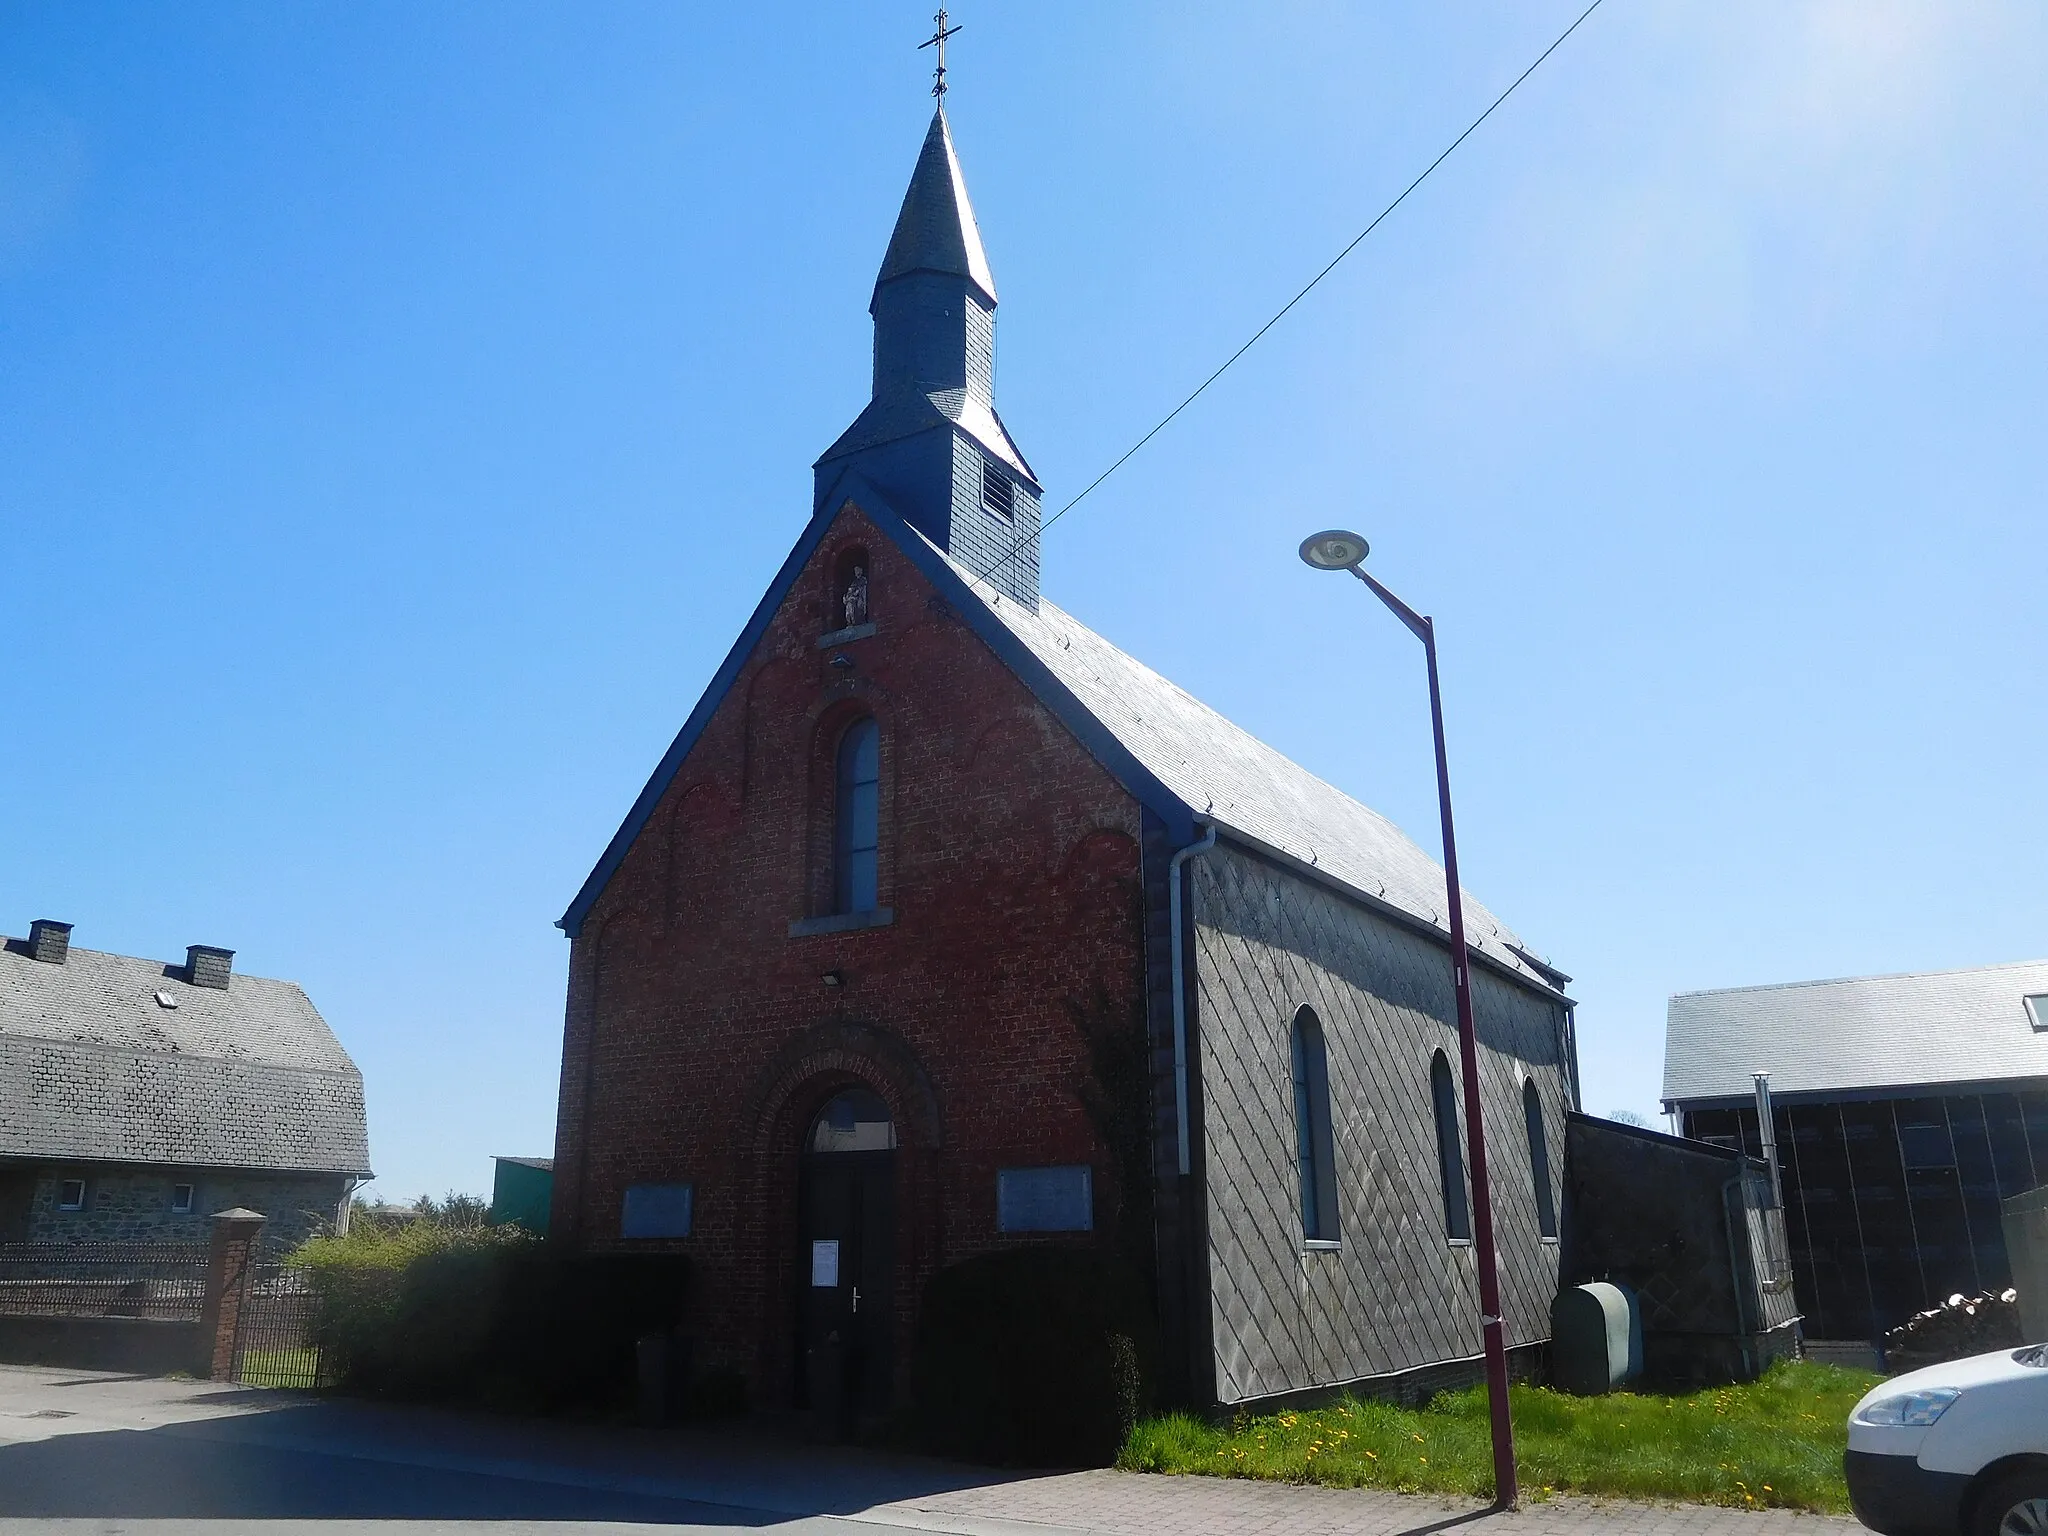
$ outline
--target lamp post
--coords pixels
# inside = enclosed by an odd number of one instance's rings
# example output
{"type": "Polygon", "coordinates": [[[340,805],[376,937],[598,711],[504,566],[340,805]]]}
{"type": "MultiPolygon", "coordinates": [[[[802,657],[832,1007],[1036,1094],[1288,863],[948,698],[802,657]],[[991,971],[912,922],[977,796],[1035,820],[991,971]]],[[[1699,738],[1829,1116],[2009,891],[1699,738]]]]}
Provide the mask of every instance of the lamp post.
{"type": "Polygon", "coordinates": [[[1518,1489],[1484,1132],[1467,948],[1454,833],[1433,621],[1417,613],[1361,566],[1370,549],[1363,536],[1335,529],[1313,535],[1299,546],[1302,560],[1318,570],[1347,571],[1363,583],[1421,640],[1426,653],[1442,833],[1469,1163],[1471,1170],[1475,1241],[1496,1482],[1496,1507],[1512,1507],[1518,1500],[1518,1489]]]}

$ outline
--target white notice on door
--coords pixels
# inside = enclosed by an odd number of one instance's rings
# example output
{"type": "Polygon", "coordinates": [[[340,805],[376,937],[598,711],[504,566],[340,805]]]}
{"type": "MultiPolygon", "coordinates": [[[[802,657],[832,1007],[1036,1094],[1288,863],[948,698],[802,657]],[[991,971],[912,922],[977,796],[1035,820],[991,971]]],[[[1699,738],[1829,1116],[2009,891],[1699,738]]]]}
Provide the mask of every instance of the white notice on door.
{"type": "Polygon", "coordinates": [[[811,1283],[813,1287],[836,1288],[839,1283],[840,1244],[838,1240],[814,1240],[811,1245],[811,1283]]]}

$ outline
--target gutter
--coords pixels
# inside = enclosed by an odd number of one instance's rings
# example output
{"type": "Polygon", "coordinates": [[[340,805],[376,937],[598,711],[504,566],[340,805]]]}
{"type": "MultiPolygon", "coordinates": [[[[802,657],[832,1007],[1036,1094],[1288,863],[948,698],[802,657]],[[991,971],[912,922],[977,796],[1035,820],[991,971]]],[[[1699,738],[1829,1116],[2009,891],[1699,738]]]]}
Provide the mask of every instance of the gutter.
{"type": "Polygon", "coordinates": [[[1172,1001],[1173,1005],[1173,1058],[1179,1175],[1188,1176],[1191,1167],[1186,1010],[1186,983],[1182,915],[1182,866],[1192,857],[1206,854],[1217,845],[1217,828],[1212,822],[1203,837],[1173,853],[1168,870],[1172,1001]]]}

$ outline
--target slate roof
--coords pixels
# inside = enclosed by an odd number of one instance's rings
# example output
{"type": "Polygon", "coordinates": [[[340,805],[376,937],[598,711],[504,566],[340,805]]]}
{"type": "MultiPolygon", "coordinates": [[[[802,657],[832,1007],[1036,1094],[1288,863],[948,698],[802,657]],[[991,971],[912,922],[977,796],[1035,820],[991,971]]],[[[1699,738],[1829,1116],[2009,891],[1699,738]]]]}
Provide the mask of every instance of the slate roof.
{"type": "Polygon", "coordinates": [[[977,285],[992,305],[997,301],[995,284],[942,106],[934,114],[892,232],[876,286],[917,271],[930,271],[966,277],[977,285]]]}
{"type": "Polygon", "coordinates": [[[361,1075],[303,991],[294,983],[234,973],[226,990],[190,985],[180,965],[71,947],[63,964],[36,961],[19,940],[0,948],[0,1156],[368,1175],[370,1171],[361,1075]],[[177,1003],[173,1010],[156,1001],[159,991],[177,1003]]]}
{"type": "Polygon", "coordinates": [[[1965,1085],[2048,1079],[2048,1033],[2036,1031],[2025,1002],[2028,995],[2048,997],[2048,959],[1962,970],[1837,979],[1679,994],[1669,999],[1663,1097],[1671,1105],[1750,1097],[1753,1071],[1770,1071],[1773,1094],[1877,1094],[1884,1090],[1956,1090],[1965,1085]]]}
{"type": "MultiPolygon", "coordinates": [[[[992,649],[1135,797],[1166,819],[1171,835],[1191,840],[1195,823],[1214,823],[1225,833],[1348,891],[1365,903],[1449,937],[1442,867],[1387,819],[1284,756],[1043,599],[1035,611],[1001,598],[904,521],[865,478],[850,470],[828,494],[558,925],[573,938],[735,680],[840,508],[855,504],[913,561],[992,649]]],[[[1464,894],[1467,941],[1475,955],[1523,983],[1559,997],[1567,977],[1528,954],[1529,947],[1468,892],[1464,894]]]]}
{"type": "MultiPolygon", "coordinates": [[[[1041,597],[1036,614],[976,583],[969,590],[1121,744],[1203,821],[1312,869],[1354,893],[1449,933],[1444,869],[1387,818],[1307,770],[1041,597]]],[[[1550,984],[1514,950],[1528,947],[1493,914],[1466,891],[1465,914],[1468,946],[1519,975],[1550,984]]],[[[965,580],[964,568],[940,554],[965,580]]]]}

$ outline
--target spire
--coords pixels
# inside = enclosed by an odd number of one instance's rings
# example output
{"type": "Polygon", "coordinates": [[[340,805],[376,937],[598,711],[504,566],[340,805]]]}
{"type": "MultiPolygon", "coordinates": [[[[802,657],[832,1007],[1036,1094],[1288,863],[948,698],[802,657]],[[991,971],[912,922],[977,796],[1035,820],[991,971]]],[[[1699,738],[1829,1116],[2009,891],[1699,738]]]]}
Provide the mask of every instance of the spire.
{"type": "Polygon", "coordinates": [[[997,302],[995,286],[942,104],[935,112],[908,187],[877,280],[876,287],[920,271],[968,278],[991,307],[997,302]]]}
{"type": "Polygon", "coordinates": [[[922,534],[1007,596],[1035,610],[1040,486],[994,408],[996,290],[942,104],[931,121],[877,277],[869,308],[874,321],[873,387],[869,405],[814,466],[819,510],[844,472],[855,468],[922,534]]]}

